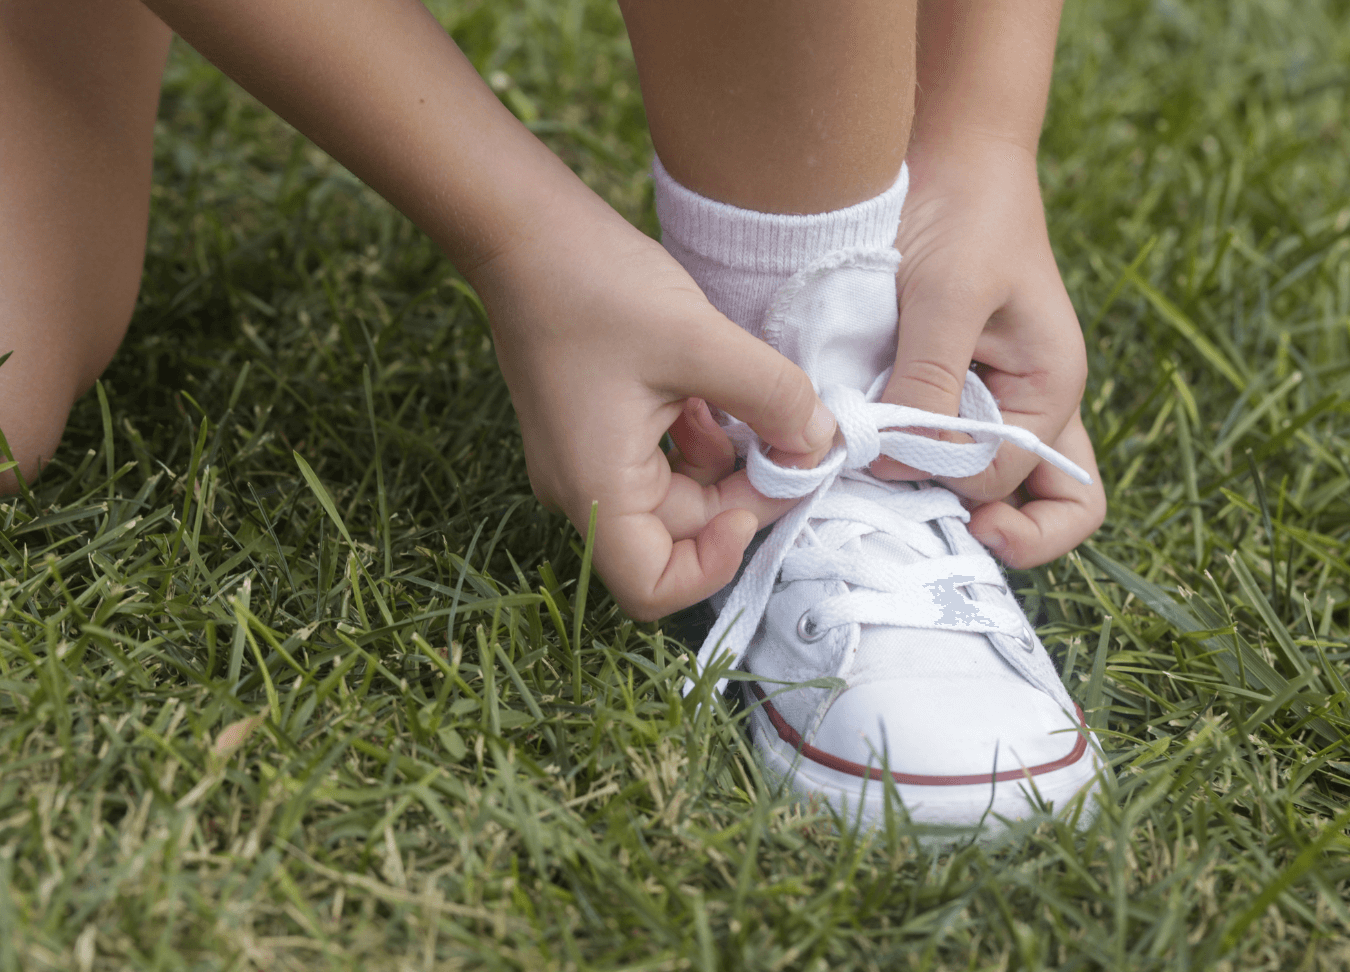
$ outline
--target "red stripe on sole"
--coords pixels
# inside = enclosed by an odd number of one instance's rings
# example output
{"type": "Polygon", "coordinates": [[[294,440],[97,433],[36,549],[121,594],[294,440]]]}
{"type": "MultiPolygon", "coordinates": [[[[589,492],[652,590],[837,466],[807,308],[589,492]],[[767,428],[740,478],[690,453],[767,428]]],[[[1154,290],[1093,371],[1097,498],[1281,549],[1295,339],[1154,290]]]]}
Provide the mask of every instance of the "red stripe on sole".
{"type": "MultiPolygon", "coordinates": [[[[900,773],[892,771],[890,775],[896,784],[936,786],[951,786],[1010,781],[1044,774],[1069,766],[1081,759],[1087,748],[1087,728],[1081,708],[1075,705],[1077,716],[1083,731],[1077,734],[1077,742],[1071,751],[1060,759],[1035,766],[993,773],[949,776],[900,773]]],[[[832,755],[806,743],[801,736],[783,717],[772,704],[757,683],[749,682],[750,687],[781,739],[808,760],[842,773],[880,781],[885,775],[883,769],[863,765],[832,755]]]]}

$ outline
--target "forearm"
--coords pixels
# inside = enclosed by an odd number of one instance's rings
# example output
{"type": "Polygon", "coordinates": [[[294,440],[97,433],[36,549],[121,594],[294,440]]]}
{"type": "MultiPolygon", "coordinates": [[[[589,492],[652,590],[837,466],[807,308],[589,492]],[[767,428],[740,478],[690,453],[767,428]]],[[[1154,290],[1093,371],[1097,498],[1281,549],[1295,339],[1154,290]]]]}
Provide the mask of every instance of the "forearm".
{"type": "Polygon", "coordinates": [[[500,104],[450,38],[418,0],[145,0],[147,6],[222,70],[318,144],[416,222],[466,274],[532,232],[537,216],[567,198],[594,201],[574,175],[500,104]]]}
{"type": "Polygon", "coordinates": [[[918,15],[918,90],[911,152],[920,156],[957,147],[964,141],[1001,142],[1035,157],[1050,84],[1062,0],[921,0],[918,15]]]}

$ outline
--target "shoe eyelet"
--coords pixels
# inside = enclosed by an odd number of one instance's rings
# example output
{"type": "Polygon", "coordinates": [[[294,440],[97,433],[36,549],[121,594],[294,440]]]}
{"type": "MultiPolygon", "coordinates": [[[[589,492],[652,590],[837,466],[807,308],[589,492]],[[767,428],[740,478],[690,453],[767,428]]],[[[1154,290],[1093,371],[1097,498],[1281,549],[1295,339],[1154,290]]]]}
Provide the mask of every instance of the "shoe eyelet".
{"type": "Polygon", "coordinates": [[[1035,637],[1033,629],[1028,625],[1024,625],[1019,634],[1013,636],[1018,645],[1026,651],[1033,651],[1035,644],[1035,637]]]}
{"type": "Polygon", "coordinates": [[[818,628],[813,624],[807,611],[800,616],[797,626],[797,635],[803,642],[810,643],[817,642],[824,638],[827,630],[822,628],[818,628]]]}

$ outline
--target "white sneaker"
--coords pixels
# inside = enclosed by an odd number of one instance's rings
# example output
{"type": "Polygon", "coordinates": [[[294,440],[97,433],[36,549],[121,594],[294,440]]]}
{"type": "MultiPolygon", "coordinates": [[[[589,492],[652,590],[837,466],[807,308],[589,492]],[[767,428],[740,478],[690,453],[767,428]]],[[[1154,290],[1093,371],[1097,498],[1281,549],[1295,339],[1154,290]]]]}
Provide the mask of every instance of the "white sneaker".
{"type": "MultiPolygon", "coordinates": [[[[802,797],[824,799],[847,820],[881,823],[890,785],[913,822],[985,828],[985,836],[1049,807],[1061,812],[1086,789],[1080,823],[1096,812],[1090,794],[1100,771],[1098,748],[1050,659],[1011,593],[997,564],[964,527],[970,516],[950,491],[933,484],[886,483],[871,477],[866,468],[881,453],[938,475],[966,476],[985,468],[1004,439],[1030,450],[1086,483],[1088,474],[1022,429],[1004,425],[993,398],[974,373],[968,375],[959,419],[875,402],[887,380],[884,372],[866,394],[841,384],[821,389],[845,440],[814,470],[785,469],[770,463],[751,430],[737,422],[727,429],[745,454],[751,481],[764,495],[805,498],[777,524],[742,574],[698,655],[699,673],[722,654],[758,677],[744,683],[754,743],[767,768],[802,797]],[[966,432],[975,442],[957,445],[894,429],[920,427],[966,432]]],[[[771,312],[782,334],[800,333],[810,323],[850,305],[837,271],[850,255],[833,254],[786,285],[771,312]]],[[[876,251],[857,254],[855,264],[877,262],[876,251]]]]}

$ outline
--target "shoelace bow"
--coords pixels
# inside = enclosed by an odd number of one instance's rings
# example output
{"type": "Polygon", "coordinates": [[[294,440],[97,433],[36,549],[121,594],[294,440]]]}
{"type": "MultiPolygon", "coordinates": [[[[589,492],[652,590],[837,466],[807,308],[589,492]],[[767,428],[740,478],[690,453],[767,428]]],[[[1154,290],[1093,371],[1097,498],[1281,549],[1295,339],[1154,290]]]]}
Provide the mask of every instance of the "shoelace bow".
{"type": "MultiPolygon", "coordinates": [[[[954,495],[941,489],[898,491],[883,505],[847,496],[827,496],[844,473],[864,470],[882,454],[935,475],[962,477],[977,474],[988,466],[1003,441],[1010,442],[1040,457],[1086,485],[1092,479],[1082,468],[1044,444],[1031,431],[1004,424],[993,395],[973,372],[967,374],[958,418],[908,407],[870,401],[885,385],[890,371],[881,374],[867,395],[853,388],[837,386],[823,390],[822,399],[835,416],[842,439],[813,470],[778,466],[768,458],[757,435],[745,424],[735,420],[725,429],[746,460],[749,480],[760,493],[771,498],[806,498],[781,519],[753,557],[701,647],[695,663],[696,674],[704,671],[717,655],[730,652],[732,670],[738,666],[765,611],[779,573],[787,581],[830,576],[866,590],[822,600],[809,611],[815,632],[852,622],[995,632],[1012,619],[974,607],[952,609],[951,601],[933,604],[933,614],[925,617],[912,601],[899,600],[896,593],[917,586],[949,590],[954,584],[1001,583],[997,568],[989,557],[950,555],[906,566],[868,565],[855,556],[796,545],[812,520],[845,521],[843,532],[835,530],[834,543],[875,530],[899,534],[905,525],[946,516],[969,517],[954,495]],[[921,428],[966,433],[973,441],[966,444],[937,440],[902,429],[921,428]]],[[[692,676],[683,687],[686,696],[696,684],[692,676]]],[[[715,688],[723,692],[728,680],[723,677],[715,688]]],[[[1026,624],[1019,611],[1016,622],[1026,624]]]]}

